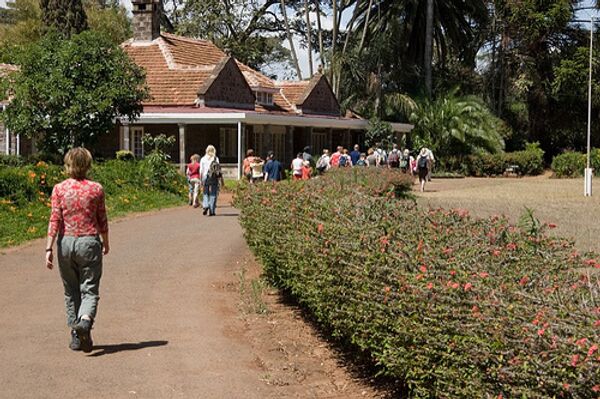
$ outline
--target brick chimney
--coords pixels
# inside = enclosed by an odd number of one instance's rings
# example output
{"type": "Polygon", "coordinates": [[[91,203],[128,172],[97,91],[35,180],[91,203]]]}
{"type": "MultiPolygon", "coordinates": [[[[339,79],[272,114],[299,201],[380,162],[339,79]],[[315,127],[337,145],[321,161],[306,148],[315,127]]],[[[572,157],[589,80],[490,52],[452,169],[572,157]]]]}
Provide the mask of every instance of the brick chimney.
{"type": "Polygon", "coordinates": [[[132,0],[133,26],[133,37],[135,41],[151,41],[160,36],[160,20],[162,9],[161,0],[132,0]]]}

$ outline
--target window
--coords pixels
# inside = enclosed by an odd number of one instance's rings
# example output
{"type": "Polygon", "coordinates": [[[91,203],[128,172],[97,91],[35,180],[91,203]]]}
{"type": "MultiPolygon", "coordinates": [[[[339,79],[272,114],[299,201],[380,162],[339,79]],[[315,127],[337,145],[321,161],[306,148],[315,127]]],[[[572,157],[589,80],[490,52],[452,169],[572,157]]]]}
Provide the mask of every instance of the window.
{"type": "Polygon", "coordinates": [[[285,144],[286,140],[285,131],[285,127],[275,126],[270,126],[268,130],[258,126],[255,126],[254,137],[255,155],[265,158],[268,151],[273,151],[280,160],[285,157],[285,144]]]}
{"type": "Polygon", "coordinates": [[[224,158],[237,158],[237,127],[220,127],[220,142],[219,155],[224,158]]]}
{"type": "Polygon", "coordinates": [[[136,159],[140,159],[144,157],[143,141],[142,141],[144,133],[144,127],[132,127],[132,144],[131,149],[136,159]]]}
{"type": "Polygon", "coordinates": [[[262,91],[255,91],[256,98],[256,102],[259,104],[266,105],[273,105],[273,94],[271,93],[266,92],[262,91]]]}
{"type": "Polygon", "coordinates": [[[311,148],[314,154],[320,154],[323,149],[333,150],[329,147],[329,143],[327,139],[327,134],[324,130],[320,130],[314,129],[311,135],[311,148]]]}

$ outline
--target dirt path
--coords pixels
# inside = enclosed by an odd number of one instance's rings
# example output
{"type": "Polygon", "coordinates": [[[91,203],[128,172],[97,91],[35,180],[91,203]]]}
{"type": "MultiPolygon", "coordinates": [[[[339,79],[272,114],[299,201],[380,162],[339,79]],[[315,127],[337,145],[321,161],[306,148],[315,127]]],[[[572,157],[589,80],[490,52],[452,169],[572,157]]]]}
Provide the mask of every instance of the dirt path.
{"type": "MultiPolygon", "coordinates": [[[[278,342],[272,342],[270,349],[268,333],[259,339],[240,315],[238,286],[240,265],[250,257],[233,207],[221,207],[217,217],[204,217],[197,211],[186,207],[162,211],[149,216],[131,218],[111,224],[111,253],[105,258],[98,317],[93,333],[95,348],[90,355],[68,350],[68,330],[65,325],[61,283],[57,270],[49,271],[43,267],[43,240],[37,240],[24,247],[7,250],[0,255],[0,398],[231,398],[326,397],[317,395],[302,395],[302,381],[288,382],[289,391],[271,382],[264,364],[270,362],[270,350],[277,352],[278,342]]],[[[334,362],[332,367],[340,370],[323,370],[303,379],[318,392],[327,392],[327,397],[373,397],[372,392],[358,384],[334,362]],[[330,385],[335,388],[327,390],[316,388],[330,385]]],[[[290,310],[287,319],[295,319],[290,310]]]]}

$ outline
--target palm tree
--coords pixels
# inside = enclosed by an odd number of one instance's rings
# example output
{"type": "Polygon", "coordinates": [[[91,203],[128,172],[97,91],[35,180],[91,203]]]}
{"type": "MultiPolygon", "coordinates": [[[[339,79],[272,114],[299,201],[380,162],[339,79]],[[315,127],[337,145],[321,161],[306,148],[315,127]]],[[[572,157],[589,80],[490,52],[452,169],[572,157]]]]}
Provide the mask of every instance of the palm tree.
{"type": "Polygon", "coordinates": [[[495,117],[479,98],[472,96],[461,97],[456,95],[456,90],[435,100],[425,99],[419,102],[408,119],[415,125],[413,132],[417,146],[427,145],[436,153],[443,157],[448,156],[458,156],[482,153],[494,153],[501,152],[504,148],[504,140],[500,133],[502,125],[502,121],[495,117]]]}
{"type": "Polygon", "coordinates": [[[428,91],[431,86],[431,67],[434,62],[443,65],[451,54],[467,65],[475,65],[475,58],[482,40],[478,35],[477,27],[486,24],[489,16],[486,0],[468,0],[458,1],[436,0],[383,0],[368,2],[363,0],[357,2],[360,16],[357,21],[358,27],[368,29],[365,46],[370,46],[384,41],[387,45],[385,51],[393,53],[408,70],[414,66],[420,70],[419,74],[425,77],[425,86],[428,91]]]}

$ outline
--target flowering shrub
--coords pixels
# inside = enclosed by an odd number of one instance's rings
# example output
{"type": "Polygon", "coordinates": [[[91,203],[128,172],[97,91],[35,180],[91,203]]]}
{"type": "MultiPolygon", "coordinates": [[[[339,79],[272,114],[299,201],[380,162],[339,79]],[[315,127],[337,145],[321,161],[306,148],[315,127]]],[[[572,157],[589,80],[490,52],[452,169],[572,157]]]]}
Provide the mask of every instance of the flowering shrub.
{"type": "Polygon", "coordinates": [[[555,226],[515,227],[502,218],[474,219],[465,210],[421,209],[413,201],[393,199],[388,182],[407,188],[390,170],[337,171],[307,182],[283,182],[275,185],[261,184],[240,187],[236,197],[247,241],[273,283],[294,295],[334,337],[370,356],[384,374],[394,377],[416,398],[600,398],[600,317],[599,286],[600,258],[579,255],[570,242],[545,235],[543,229],[555,226]]]}

